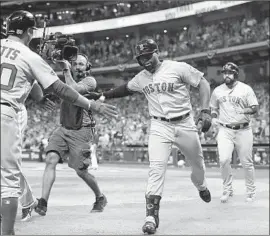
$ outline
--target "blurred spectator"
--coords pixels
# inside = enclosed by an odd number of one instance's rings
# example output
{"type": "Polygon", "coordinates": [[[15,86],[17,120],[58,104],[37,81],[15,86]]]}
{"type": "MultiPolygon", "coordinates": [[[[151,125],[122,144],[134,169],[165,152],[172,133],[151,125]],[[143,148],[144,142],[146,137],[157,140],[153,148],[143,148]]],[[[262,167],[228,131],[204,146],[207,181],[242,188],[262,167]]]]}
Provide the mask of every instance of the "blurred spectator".
{"type": "MultiPolygon", "coordinates": [[[[225,20],[220,22],[216,21],[206,25],[202,24],[197,25],[197,29],[193,26],[187,27],[178,31],[176,29],[169,32],[148,34],[148,37],[151,37],[156,40],[159,45],[160,53],[161,57],[172,58],[185,55],[223,48],[243,44],[261,41],[269,39],[269,28],[268,17],[260,21],[254,18],[245,19],[247,18],[238,17],[225,20]]],[[[91,37],[86,34],[81,34],[76,36],[78,41],[80,50],[89,56],[94,68],[95,67],[99,67],[123,64],[136,62],[134,49],[136,44],[136,41],[134,35],[115,35],[112,37],[107,37],[106,40],[97,40],[91,41],[91,37]]]]}
{"type": "Polygon", "coordinates": [[[187,5],[187,6],[195,2],[201,2],[199,1],[178,1],[172,0],[168,1],[148,0],[144,0],[142,1],[134,1],[108,4],[104,4],[100,2],[96,2],[96,7],[85,6],[84,9],[81,5],[80,9],[67,10],[63,9],[64,10],[48,9],[47,11],[48,13],[44,15],[40,14],[35,14],[37,19],[37,23],[39,27],[43,27],[43,19],[45,15],[49,21],[49,25],[51,26],[66,25],[71,24],[101,20],[120,17],[150,12],[187,5]]]}
{"type": "Polygon", "coordinates": [[[261,164],[261,157],[259,152],[257,151],[254,155],[254,164],[259,165],[261,164]]]}

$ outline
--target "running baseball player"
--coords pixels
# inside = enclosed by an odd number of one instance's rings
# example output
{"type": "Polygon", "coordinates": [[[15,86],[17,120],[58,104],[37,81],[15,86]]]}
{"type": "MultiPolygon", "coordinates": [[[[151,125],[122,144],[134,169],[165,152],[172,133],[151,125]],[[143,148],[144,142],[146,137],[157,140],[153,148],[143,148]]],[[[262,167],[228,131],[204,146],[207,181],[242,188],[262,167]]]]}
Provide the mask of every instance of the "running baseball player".
{"type": "MultiPolygon", "coordinates": [[[[172,144],[178,146],[181,151],[189,161],[192,167],[191,179],[203,201],[207,202],[211,201],[210,191],[208,190],[205,178],[205,168],[202,148],[199,140],[198,131],[191,113],[192,108],[191,105],[189,91],[189,86],[198,87],[200,92],[201,110],[200,118],[203,132],[206,132],[211,127],[211,120],[209,104],[210,98],[210,88],[209,84],[201,72],[186,63],[168,60],[160,61],[158,47],[156,43],[151,39],[145,39],[138,43],[136,47],[137,55],[137,61],[144,69],[126,84],[112,90],[103,93],[103,96],[97,93],[95,98],[107,99],[126,96],[138,92],[143,93],[148,101],[149,111],[151,118],[151,124],[148,148],[150,165],[149,175],[146,193],[146,215],[145,222],[142,229],[144,233],[154,234],[159,225],[159,211],[168,159],[172,148],[172,144]]],[[[92,99],[96,95],[93,94],[92,99]]]]}
{"type": "Polygon", "coordinates": [[[220,199],[223,204],[228,201],[229,197],[233,195],[232,183],[233,179],[231,166],[230,163],[232,158],[232,154],[235,148],[240,159],[245,175],[247,196],[246,197],[246,201],[253,201],[255,198],[255,193],[256,189],[254,181],[254,167],[252,158],[253,140],[252,130],[250,126],[250,115],[255,114],[258,108],[258,102],[255,94],[252,88],[243,82],[238,81],[239,69],[237,65],[231,62],[227,62],[222,71],[223,75],[224,83],[214,89],[210,100],[211,112],[214,122],[220,124],[217,138],[220,166],[223,183],[223,193],[220,199]]]}
{"type": "MultiPolygon", "coordinates": [[[[49,139],[49,143],[45,150],[46,154],[46,165],[43,177],[42,194],[35,209],[38,214],[45,216],[47,211],[49,196],[55,179],[56,167],[57,164],[68,157],[68,163],[69,167],[74,169],[79,177],[91,188],[95,195],[96,199],[91,212],[102,212],[107,203],[107,200],[104,194],[102,193],[94,176],[88,172],[88,168],[91,162],[91,157],[90,142],[93,142],[94,130],[94,125],[95,125],[92,114],[78,107],[72,105],[63,101],[61,105],[60,118],[61,127],[57,128],[53,133],[49,139]]],[[[85,94],[95,90],[96,86],[96,80],[89,74],[91,66],[87,56],[83,54],[79,54],[76,61],[72,63],[72,75],[69,67],[69,63],[65,61],[60,62],[62,67],[66,83],[69,85],[81,94],[85,94]]]]}
{"type": "Polygon", "coordinates": [[[90,101],[82,96],[72,88],[62,82],[48,64],[38,55],[30,50],[28,45],[33,36],[33,31],[36,29],[34,16],[30,12],[24,11],[16,11],[9,16],[7,20],[7,33],[8,37],[5,39],[1,39],[1,129],[1,139],[1,230],[3,235],[14,235],[14,227],[18,204],[18,199],[20,196],[20,186],[21,168],[20,164],[21,152],[21,133],[18,121],[18,114],[28,95],[35,80],[39,82],[43,88],[53,92],[61,98],[73,104],[85,108],[83,109],[98,111],[103,114],[107,115],[116,116],[117,112],[114,106],[103,105],[99,102],[90,101]]]}

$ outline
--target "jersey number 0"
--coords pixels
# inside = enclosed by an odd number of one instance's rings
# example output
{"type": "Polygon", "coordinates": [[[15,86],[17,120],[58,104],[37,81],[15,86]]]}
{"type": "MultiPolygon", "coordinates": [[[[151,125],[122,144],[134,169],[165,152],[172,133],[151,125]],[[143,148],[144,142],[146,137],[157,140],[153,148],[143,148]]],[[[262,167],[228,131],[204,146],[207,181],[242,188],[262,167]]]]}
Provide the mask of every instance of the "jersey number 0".
{"type": "Polygon", "coordinates": [[[8,90],[12,89],[14,84],[17,72],[17,68],[13,65],[8,63],[1,63],[1,69],[0,73],[1,77],[1,90],[8,90]]]}

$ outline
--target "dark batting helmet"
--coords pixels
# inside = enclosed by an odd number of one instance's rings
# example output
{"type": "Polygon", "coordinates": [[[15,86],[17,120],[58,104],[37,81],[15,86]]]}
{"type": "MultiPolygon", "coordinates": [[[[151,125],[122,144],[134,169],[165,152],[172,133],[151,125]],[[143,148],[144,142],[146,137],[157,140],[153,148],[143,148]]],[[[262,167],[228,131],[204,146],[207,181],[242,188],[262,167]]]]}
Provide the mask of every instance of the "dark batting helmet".
{"type": "Polygon", "coordinates": [[[16,11],[14,12],[8,17],[7,22],[7,34],[10,35],[22,35],[28,28],[37,29],[36,26],[35,18],[34,18],[33,14],[27,11],[19,10],[21,11],[16,11]]]}
{"type": "Polygon", "coordinates": [[[138,59],[140,56],[148,54],[152,54],[157,51],[158,51],[158,46],[154,40],[152,39],[146,39],[142,40],[137,44],[136,49],[136,58],[138,59]]]}
{"type": "Polygon", "coordinates": [[[225,71],[229,71],[233,72],[237,77],[239,74],[239,69],[237,65],[231,62],[226,63],[223,67],[223,68],[221,72],[224,73],[225,71]]]}

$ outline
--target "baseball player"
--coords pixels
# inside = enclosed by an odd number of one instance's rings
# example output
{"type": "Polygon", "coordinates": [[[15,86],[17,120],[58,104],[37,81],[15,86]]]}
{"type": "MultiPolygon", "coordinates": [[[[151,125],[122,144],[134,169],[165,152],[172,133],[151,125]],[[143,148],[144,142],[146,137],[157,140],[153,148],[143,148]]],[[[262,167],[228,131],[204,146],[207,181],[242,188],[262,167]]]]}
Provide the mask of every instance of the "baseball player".
{"type": "MultiPolygon", "coordinates": [[[[45,150],[46,154],[46,166],[43,177],[42,196],[38,201],[38,205],[35,207],[35,211],[42,216],[46,215],[49,196],[53,184],[55,180],[56,165],[68,156],[68,163],[69,167],[74,169],[79,177],[90,187],[96,196],[96,200],[91,211],[92,212],[102,212],[107,203],[105,195],[101,192],[95,177],[87,171],[91,161],[91,157],[90,142],[93,142],[94,131],[92,114],[80,108],[62,101],[60,113],[60,119],[61,127],[57,128],[49,139],[49,143],[45,150]]],[[[96,86],[96,81],[89,73],[91,66],[87,56],[83,54],[79,54],[76,61],[72,63],[72,75],[69,67],[69,63],[65,61],[61,62],[66,83],[72,87],[82,95],[95,90],[96,86]]]]}
{"type": "Polygon", "coordinates": [[[254,167],[252,158],[253,138],[252,130],[250,126],[250,115],[255,114],[258,108],[258,101],[252,88],[246,84],[237,80],[239,73],[239,69],[237,65],[231,62],[227,62],[222,71],[224,80],[224,83],[214,89],[211,98],[210,104],[212,117],[214,118],[214,122],[220,124],[217,139],[221,173],[223,181],[223,193],[220,200],[224,203],[228,201],[229,197],[233,195],[232,182],[233,178],[232,175],[232,171],[230,163],[232,158],[232,154],[235,148],[245,172],[246,188],[247,192],[246,201],[253,201],[255,198],[255,192],[256,188],[254,182],[254,167]]]}
{"type": "Polygon", "coordinates": [[[35,80],[39,82],[43,88],[53,92],[58,96],[63,99],[88,110],[95,110],[107,115],[116,116],[117,112],[114,106],[103,105],[99,102],[90,101],[82,96],[72,88],[60,81],[56,74],[46,62],[38,55],[30,50],[28,45],[33,36],[33,31],[36,29],[34,16],[30,12],[24,11],[16,11],[9,16],[7,20],[7,34],[9,36],[5,39],[1,39],[1,129],[1,224],[1,230],[3,235],[10,235],[14,234],[14,225],[17,211],[18,201],[20,194],[20,183],[21,169],[20,165],[21,151],[21,133],[18,121],[18,114],[28,95],[35,80]]]}
{"type": "Polygon", "coordinates": [[[198,131],[191,113],[192,108],[190,100],[189,89],[190,85],[199,88],[202,108],[200,118],[203,132],[206,132],[211,127],[211,120],[209,104],[210,98],[210,88],[209,84],[201,72],[186,63],[168,60],[160,61],[158,47],[156,43],[151,39],[145,39],[138,43],[136,47],[137,53],[137,61],[144,69],[126,84],[112,90],[103,93],[103,96],[97,93],[95,98],[107,99],[126,96],[138,92],[143,93],[148,101],[149,113],[151,117],[151,124],[148,147],[150,166],[148,182],[146,192],[146,215],[145,222],[142,229],[144,233],[154,234],[159,225],[159,211],[168,159],[172,148],[172,144],[178,146],[181,151],[189,161],[192,167],[191,179],[193,183],[198,190],[199,194],[203,201],[207,202],[211,202],[211,196],[205,180],[205,167],[201,144],[199,140],[198,131]]]}
{"type": "MultiPolygon", "coordinates": [[[[20,203],[22,207],[22,221],[26,221],[30,219],[31,217],[31,213],[33,209],[37,203],[36,199],[33,194],[30,186],[25,175],[21,172],[20,186],[21,190],[20,203]]],[[[41,105],[47,110],[53,110],[55,107],[55,103],[50,100],[44,96],[43,92],[37,81],[35,81],[31,90],[30,95],[33,99],[41,105]]],[[[21,133],[21,137],[23,140],[23,135],[25,130],[27,126],[27,118],[28,120],[27,112],[26,108],[24,104],[21,104],[21,109],[18,113],[18,120],[19,128],[21,133]]]]}

